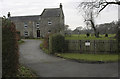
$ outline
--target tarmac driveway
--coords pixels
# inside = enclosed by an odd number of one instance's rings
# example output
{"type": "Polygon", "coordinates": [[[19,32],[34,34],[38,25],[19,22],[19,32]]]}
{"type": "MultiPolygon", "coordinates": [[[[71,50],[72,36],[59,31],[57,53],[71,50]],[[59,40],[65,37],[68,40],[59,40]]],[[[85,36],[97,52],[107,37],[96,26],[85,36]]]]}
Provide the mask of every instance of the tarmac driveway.
{"type": "Polygon", "coordinates": [[[25,40],[24,39],[25,43],[21,44],[19,48],[20,50],[20,63],[21,63],[27,66],[33,70],[33,71],[37,73],[38,76],[43,77],[118,77],[118,63],[114,63],[100,64],[94,64],[80,63],[72,61],[67,60],[60,58],[49,55],[45,53],[40,49],[40,45],[41,41],[39,40],[25,40]]]}

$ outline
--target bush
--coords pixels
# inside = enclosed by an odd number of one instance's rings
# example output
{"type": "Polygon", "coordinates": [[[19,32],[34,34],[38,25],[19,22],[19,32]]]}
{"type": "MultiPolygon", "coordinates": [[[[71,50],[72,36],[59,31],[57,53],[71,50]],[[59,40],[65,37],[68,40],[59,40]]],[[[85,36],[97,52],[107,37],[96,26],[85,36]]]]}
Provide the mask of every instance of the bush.
{"type": "Polygon", "coordinates": [[[14,23],[7,19],[3,18],[2,23],[2,76],[4,77],[8,77],[8,76],[12,77],[16,75],[18,71],[19,65],[19,57],[18,48],[18,44],[16,36],[16,31],[14,23]]]}
{"type": "Polygon", "coordinates": [[[65,40],[64,36],[63,36],[60,34],[55,34],[51,36],[50,35],[49,44],[49,52],[54,54],[55,53],[59,53],[57,52],[61,53],[59,52],[64,52],[65,40]]]}
{"type": "Polygon", "coordinates": [[[95,37],[99,38],[99,32],[96,32],[95,35],[95,37]]]}
{"type": "Polygon", "coordinates": [[[16,37],[18,41],[21,40],[20,35],[20,31],[16,31],[17,34],[16,37]]]}
{"type": "Polygon", "coordinates": [[[108,34],[105,34],[105,37],[108,37],[108,34]]]}
{"type": "Polygon", "coordinates": [[[91,35],[88,33],[85,35],[88,37],[91,35]]]}

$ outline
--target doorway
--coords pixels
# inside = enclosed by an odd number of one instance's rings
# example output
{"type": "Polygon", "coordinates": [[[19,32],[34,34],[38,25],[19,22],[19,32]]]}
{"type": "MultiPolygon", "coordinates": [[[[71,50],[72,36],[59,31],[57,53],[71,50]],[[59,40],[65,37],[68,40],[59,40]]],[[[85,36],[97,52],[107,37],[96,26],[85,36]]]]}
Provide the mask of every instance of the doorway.
{"type": "Polygon", "coordinates": [[[41,37],[40,36],[40,30],[37,30],[37,38],[41,37]]]}

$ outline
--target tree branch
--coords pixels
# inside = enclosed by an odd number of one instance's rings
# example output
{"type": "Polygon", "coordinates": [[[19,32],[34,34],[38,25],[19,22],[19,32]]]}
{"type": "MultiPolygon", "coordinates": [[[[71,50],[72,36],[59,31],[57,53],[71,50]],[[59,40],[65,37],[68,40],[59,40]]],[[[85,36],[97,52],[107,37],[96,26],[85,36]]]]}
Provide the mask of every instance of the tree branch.
{"type": "Polygon", "coordinates": [[[108,4],[115,4],[120,5],[120,1],[116,1],[118,2],[105,2],[108,4]]]}
{"type": "Polygon", "coordinates": [[[115,4],[120,5],[120,1],[116,2],[104,2],[102,3],[107,5],[102,5],[105,7],[103,7],[98,11],[100,12],[109,5],[111,4],[115,4]]]}
{"type": "Polygon", "coordinates": [[[107,8],[105,7],[109,4],[107,4],[103,6],[104,7],[100,9],[99,12],[99,13],[105,8],[107,8]]]}

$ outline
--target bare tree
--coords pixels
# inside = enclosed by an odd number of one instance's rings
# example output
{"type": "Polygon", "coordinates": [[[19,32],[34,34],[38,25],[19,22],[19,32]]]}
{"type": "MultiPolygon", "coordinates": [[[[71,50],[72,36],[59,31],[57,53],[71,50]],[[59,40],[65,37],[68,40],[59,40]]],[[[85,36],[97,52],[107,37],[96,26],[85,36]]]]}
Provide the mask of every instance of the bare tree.
{"type": "Polygon", "coordinates": [[[114,5],[112,4],[119,5],[120,5],[120,1],[118,0],[87,0],[87,2],[81,2],[79,5],[80,8],[81,6],[84,10],[85,8],[88,9],[92,8],[96,9],[97,13],[99,13],[109,5],[114,5]]]}
{"type": "Polygon", "coordinates": [[[83,14],[84,20],[85,18],[86,25],[90,25],[91,23],[91,27],[95,30],[94,31],[96,35],[97,33],[96,27],[94,19],[95,17],[93,16],[96,16],[97,17],[99,13],[103,10],[109,5],[115,4],[116,5],[120,5],[120,1],[118,0],[108,0],[110,1],[106,0],[87,0],[87,2],[81,2],[78,7],[80,8],[80,11],[84,12],[84,16],[83,14]],[[88,17],[85,17],[86,16],[88,17]]]}
{"type": "Polygon", "coordinates": [[[75,28],[80,31],[83,27],[81,26],[77,27],[75,28]]]}
{"type": "MultiPolygon", "coordinates": [[[[87,0],[90,2],[81,2],[79,5],[79,7],[83,9],[83,10],[86,9],[91,9],[91,8],[95,10],[97,15],[107,7],[107,6],[112,5],[120,5],[120,0],[87,0]]],[[[118,40],[118,49],[120,47],[120,43],[119,45],[120,41],[119,39],[120,37],[120,27],[118,22],[118,28],[117,29],[118,31],[116,35],[118,40]]],[[[119,18],[119,20],[120,20],[120,19],[119,18]]],[[[119,51],[120,53],[120,50],[119,51]]]]}
{"type": "Polygon", "coordinates": [[[96,37],[99,37],[96,27],[95,22],[96,13],[94,9],[95,8],[87,8],[79,7],[81,8],[81,12],[84,19],[84,21],[86,25],[87,28],[91,27],[92,29],[93,27],[94,32],[96,37]]]}

